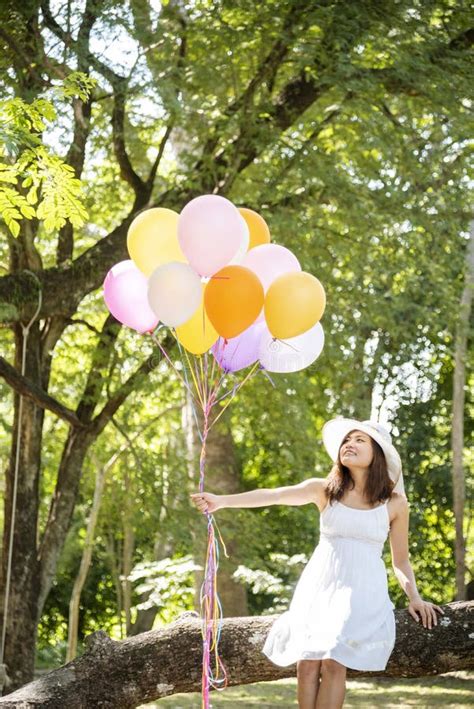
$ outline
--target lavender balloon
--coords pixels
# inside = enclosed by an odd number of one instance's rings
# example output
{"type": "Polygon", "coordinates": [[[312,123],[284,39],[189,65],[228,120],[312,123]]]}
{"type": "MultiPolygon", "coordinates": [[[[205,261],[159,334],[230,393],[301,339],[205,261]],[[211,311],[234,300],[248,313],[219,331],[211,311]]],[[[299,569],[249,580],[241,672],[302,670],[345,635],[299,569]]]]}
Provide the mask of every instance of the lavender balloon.
{"type": "Polygon", "coordinates": [[[262,336],[267,329],[266,324],[261,322],[256,322],[235,338],[231,338],[225,343],[224,339],[220,337],[211,349],[213,354],[221,368],[228,372],[236,372],[256,362],[258,358],[258,353],[260,341],[262,336]]]}

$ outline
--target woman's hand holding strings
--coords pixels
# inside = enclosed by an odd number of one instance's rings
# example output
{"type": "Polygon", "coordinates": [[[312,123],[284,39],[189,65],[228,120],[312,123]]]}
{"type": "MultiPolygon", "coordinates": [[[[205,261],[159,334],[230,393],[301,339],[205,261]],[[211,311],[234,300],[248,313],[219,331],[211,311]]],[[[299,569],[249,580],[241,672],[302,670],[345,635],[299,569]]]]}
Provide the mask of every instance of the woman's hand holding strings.
{"type": "Polygon", "coordinates": [[[210,514],[223,507],[224,506],[221,500],[221,496],[209,493],[204,492],[200,493],[196,493],[190,494],[191,499],[192,503],[196,506],[198,510],[204,514],[210,514]]]}

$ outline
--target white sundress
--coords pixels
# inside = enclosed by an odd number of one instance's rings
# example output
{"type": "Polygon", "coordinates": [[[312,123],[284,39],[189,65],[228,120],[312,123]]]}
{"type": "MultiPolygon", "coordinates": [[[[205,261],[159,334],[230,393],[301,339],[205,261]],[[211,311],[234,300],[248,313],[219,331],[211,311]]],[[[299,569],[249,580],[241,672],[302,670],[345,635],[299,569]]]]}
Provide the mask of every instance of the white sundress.
{"type": "Polygon", "coordinates": [[[336,501],[331,505],[327,504],[320,517],[320,539],[297,584],[288,610],[278,617],[270,629],[262,651],[275,665],[286,666],[300,660],[318,660],[331,658],[349,668],[361,671],[377,671],[385,669],[395,643],[395,630],[394,605],[388,594],[387,571],[381,555],[390,526],[387,502],[369,510],[356,509],[336,501]]]}

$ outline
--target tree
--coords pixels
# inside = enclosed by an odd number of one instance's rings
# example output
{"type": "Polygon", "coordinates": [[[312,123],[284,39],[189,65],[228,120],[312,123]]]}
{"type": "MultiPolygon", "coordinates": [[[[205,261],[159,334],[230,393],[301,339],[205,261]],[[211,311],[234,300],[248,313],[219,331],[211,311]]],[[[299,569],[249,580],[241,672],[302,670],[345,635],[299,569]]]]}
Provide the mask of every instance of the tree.
{"type": "Polygon", "coordinates": [[[456,564],[456,584],[458,600],[465,600],[467,596],[466,575],[464,521],[465,495],[465,481],[463,461],[464,443],[464,411],[466,378],[465,373],[466,367],[468,335],[474,287],[474,221],[471,221],[469,238],[466,250],[466,269],[465,284],[460,303],[459,322],[456,334],[455,357],[455,364],[453,378],[453,396],[452,465],[454,508],[456,529],[456,542],[455,546],[456,564]]]}
{"type": "MultiPolygon", "coordinates": [[[[434,306],[444,327],[450,327],[449,308],[459,295],[455,287],[433,292],[419,288],[420,304],[411,309],[410,286],[433,268],[432,256],[421,255],[420,235],[436,249],[438,269],[457,283],[460,271],[459,244],[452,239],[465,226],[465,152],[462,137],[468,109],[468,54],[473,38],[462,3],[430,2],[341,3],[335,0],[310,5],[299,0],[190,6],[186,15],[177,2],[165,3],[157,14],[149,2],[69,4],[54,14],[47,0],[34,0],[23,7],[7,2],[0,11],[4,98],[22,100],[12,118],[17,131],[22,127],[15,164],[7,157],[1,170],[15,194],[3,190],[6,243],[1,250],[9,269],[0,279],[0,315],[8,357],[0,359],[2,376],[15,393],[10,456],[6,479],[1,589],[4,596],[8,559],[12,559],[9,615],[6,621],[5,657],[15,688],[32,677],[36,627],[53,580],[74,510],[86,454],[130,394],[145,384],[156,363],[148,348],[148,358],[124,357],[136,367],[125,380],[116,374],[115,360],[124,336],[114,319],[105,317],[98,290],[109,267],[126,256],[126,233],[131,220],[143,208],[159,205],[179,209],[197,193],[218,192],[273,216],[274,234],[290,246],[299,234],[304,267],[319,274],[331,291],[331,352],[341,366],[323,375],[333,390],[331,402],[366,400],[379,373],[420,353],[418,323],[434,306]],[[46,521],[39,526],[41,459],[47,410],[68,425],[46,521]],[[49,163],[50,173],[39,170],[51,135],[43,121],[24,120],[54,88],[78,72],[79,91],[52,97],[58,119],[54,126],[65,161],[49,163]],[[84,328],[92,332],[81,371],[77,371],[69,406],[64,404],[54,360],[58,348],[71,346],[70,334],[84,328]],[[57,206],[53,223],[47,218],[48,178],[59,164],[56,183],[72,199],[73,211],[66,197],[57,206]],[[169,153],[170,134],[186,136],[178,170],[169,153]],[[83,228],[78,186],[83,181],[89,221],[83,228]],[[367,351],[375,339],[379,343],[367,368],[367,351]],[[436,206],[439,224],[432,224],[428,209],[436,206]],[[14,497],[16,520],[9,553],[14,497]],[[25,344],[23,328],[35,315],[25,344]],[[409,226],[405,228],[402,207],[410,212],[409,226]],[[110,45],[124,47],[119,57],[110,45]],[[367,232],[367,211],[374,216],[367,232]],[[356,382],[346,371],[357,371],[356,382]]],[[[425,335],[436,342],[438,328],[432,325],[425,335]]]]}
{"type": "MultiPolygon", "coordinates": [[[[87,651],[81,658],[44,676],[14,693],[0,700],[0,707],[17,707],[19,701],[24,708],[38,706],[56,708],[67,706],[73,709],[98,705],[123,709],[176,693],[200,691],[199,661],[201,640],[200,621],[185,616],[162,630],[154,631],[116,643],[101,631],[89,637],[87,651]]],[[[472,668],[472,641],[468,634],[472,603],[465,602],[446,605],[444,620],[430,631],[416,625],[406,610],[396,612],[397,642],[383,676],[394,677],[414,677],[472,668]]],[[[274,617],[251,617],[225,620],[222,631],[223,660],[229,674],[229,685],[243,684],[295,676],[296,665],[281,668],[272,664],[260,650],[274,617]]],[[[349,670],[348,676],[365,674],[349,670]]]]}

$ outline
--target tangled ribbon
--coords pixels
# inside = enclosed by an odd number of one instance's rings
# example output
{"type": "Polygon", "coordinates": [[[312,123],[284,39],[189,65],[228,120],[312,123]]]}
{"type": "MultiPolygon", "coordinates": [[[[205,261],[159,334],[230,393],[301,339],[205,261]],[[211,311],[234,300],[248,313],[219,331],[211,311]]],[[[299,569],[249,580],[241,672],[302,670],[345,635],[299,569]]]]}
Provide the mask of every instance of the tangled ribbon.
{"type": "MultiPolygon", "coordinates": [[[[181,357],[183,375],[177,368],[157,336],[158,329],[151,336],[189,394],[197,431],[201,442],[199,465],[199,492],[204,492],[206,457],[206,446],[210,430],[223,414],[237,393],[245,383],[259,371],[260,366],[257,361],[242,380],[236,383],[219,396],[218,395],[225,382],[228,372],[220,370],[215,357],[209,367],[209,355],[191,355],[182,348],[174,333],[181,357]],[[202,411],[202,431],[199,423],[196,407],[202,411]],[[217,405],[221,409],[212,416],[217,405]]],[[[207,512],[207,547],[203,581],[200,590],[201,629],[203,646],[202,657],[202,709],[210,709],[210,689],[221,691],[227,687],[228,677],[225,666],[219,654],[219,644],[223,620],[223,612],[217,589],[217,573],[219,565],[220,542],[227,558],[227,551],[219,529],[213,515],[207,512]]],[[[221,345],[223,350],[227,344],[227,340],[222,340],[221,345]]]]}

